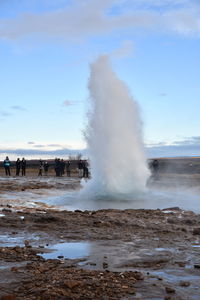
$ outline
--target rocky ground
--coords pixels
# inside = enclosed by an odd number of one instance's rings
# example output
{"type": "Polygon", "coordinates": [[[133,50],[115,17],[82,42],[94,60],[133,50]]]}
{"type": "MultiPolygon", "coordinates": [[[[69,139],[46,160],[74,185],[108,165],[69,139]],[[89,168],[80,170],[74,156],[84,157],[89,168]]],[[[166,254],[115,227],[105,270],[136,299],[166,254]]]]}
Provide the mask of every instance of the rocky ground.
{"type": "MultiPolygon", "coordinates": [[[[170,299],[200,299],[200,215],[190,211],[184,211],[176,207],[160,210],[130,209],[122,210],[112,209],[93,211],[59,211],[46,206],[28,207],[22,204],[18,205],[3,199],[6,187],[9,193],[17,193],[23,191],[25,183],[13,179],[1,184],[0,246],[0,299],[119,299],[170,299]],[[78,249],[78,254],[74,252],[78,249]]],[[[39,189],[41,193],[50,189],[55,190],[76,189],[80,187],[79,181],[75,179],[74,184],[65,180],[56,182],[50,181],[42,182],[28,178],[25,189],[39,189]]]]}

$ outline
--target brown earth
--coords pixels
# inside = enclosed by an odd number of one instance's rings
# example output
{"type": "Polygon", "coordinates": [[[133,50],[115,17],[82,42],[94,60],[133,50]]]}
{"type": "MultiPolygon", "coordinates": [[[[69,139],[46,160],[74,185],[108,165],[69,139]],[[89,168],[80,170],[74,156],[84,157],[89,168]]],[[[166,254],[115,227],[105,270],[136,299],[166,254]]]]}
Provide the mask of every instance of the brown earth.
{"type": "Polygon", "coordinates": [[[197,284],[200,274],[199,246],[200,240],[200,216],[191,212],[185,212],[175,208],[169,211],[155,210],[111,210],[89,211],[77,211],[73,212],[65,211],[40,211],[30,209],[22,212],[11,212],[8,207],[1,212],[6,216],[0,218],[1,236],[5,236],[5,244],[0,249],[0,259],[2,266],[0,270],[0,294],[3,299],[198,299],[200,291],[197,284]],[[40,256],[43,252],[50,252],[49,244],[67,242],[89,241],[95,246],[87,258],[77,259],[72,259],[62,256],[52,259],[46,259],[40,256]],[[19,241],[19,246],[6,246],[6,241],[13,238],[19,241]],[[175,277],[174,281],[168,280],[168,276],[175,277]],[[4,297],[12,294],[11,298],[4,297]]]}

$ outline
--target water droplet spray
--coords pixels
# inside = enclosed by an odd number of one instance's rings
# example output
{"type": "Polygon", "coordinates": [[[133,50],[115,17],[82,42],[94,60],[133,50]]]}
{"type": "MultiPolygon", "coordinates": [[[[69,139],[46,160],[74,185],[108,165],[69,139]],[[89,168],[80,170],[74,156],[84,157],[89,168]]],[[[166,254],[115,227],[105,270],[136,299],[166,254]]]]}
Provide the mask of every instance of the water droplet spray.
{"type": "Polygon", "coordinates": [[[98,196],[130,194],[136,193],[145,189],[147,179],[149,176],[149,171],[147,167],[145,153],[142,138],[142,124],[140,119],[138,106],[125,83],[119,79],[113,70],[107,56],[100,56],[91,66],[91,72],[89,80],[90,104],[90,110],[88,114],[88,125],[85,132],[85,135],[88,147],[91,170],[92,179],[86,184],[85,189],[98,196]]]}

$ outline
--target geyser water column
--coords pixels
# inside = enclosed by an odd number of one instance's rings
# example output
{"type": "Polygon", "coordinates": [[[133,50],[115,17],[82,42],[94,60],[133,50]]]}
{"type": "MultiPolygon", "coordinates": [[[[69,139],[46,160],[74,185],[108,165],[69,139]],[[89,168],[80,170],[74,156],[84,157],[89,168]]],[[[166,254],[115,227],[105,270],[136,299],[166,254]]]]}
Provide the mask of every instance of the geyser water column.
{"type": "Polygon", "coordinates": [[[88,114],[88,123],[85,135],[88,147],[92,178],[87,184],[85,188],[98,195],[119,194],[129,194],[144,190],[149,173],[146,163],[146,159],[142,139],[142,126],[139,115],[138,106],[131,95],[128,88],[124,82],[118,79],[111,67],[108,56],[100,56],[91,66],[91,73],[89,81],[90,103],[90,110],[88,114]]]}

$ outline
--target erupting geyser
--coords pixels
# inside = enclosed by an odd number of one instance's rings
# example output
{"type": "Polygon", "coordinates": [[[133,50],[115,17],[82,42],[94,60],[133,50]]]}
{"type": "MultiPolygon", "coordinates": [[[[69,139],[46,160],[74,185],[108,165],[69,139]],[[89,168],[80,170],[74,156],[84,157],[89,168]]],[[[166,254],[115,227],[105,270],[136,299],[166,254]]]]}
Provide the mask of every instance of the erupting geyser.
{"type": "Polygon", "coordinates": [[[137,105],[124,82],[117,78],[110,65],[108,57],[102,56],[91,65],[91,73],[89,81],[89,85],[91,108],[88,117],[88,124],[85,135],[88,147],[91,169],[92,178],[88,183],[87,187],[98,195],[119,194],[130,194],[141,191],[145,188],[146,183],[149,173],[146,163],[145,153],[142,140],[142,126],[139,115],[137,105]]]}

